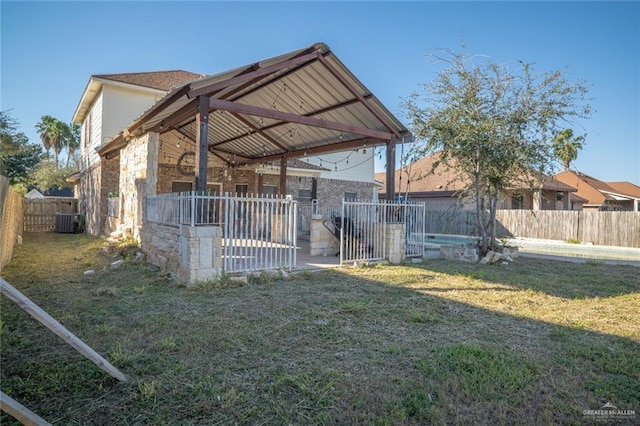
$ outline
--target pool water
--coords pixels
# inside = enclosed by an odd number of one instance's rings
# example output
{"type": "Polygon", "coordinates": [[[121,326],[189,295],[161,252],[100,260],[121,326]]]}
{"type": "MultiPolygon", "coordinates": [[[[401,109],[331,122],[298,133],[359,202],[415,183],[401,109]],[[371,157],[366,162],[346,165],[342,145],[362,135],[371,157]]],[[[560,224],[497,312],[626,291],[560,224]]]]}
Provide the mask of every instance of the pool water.
{"type": "MultiPolygon", "coordinates": [[[[525,253],[529,253],[570,257],[613,260],[640,261],[640,248],[621,247],[586,244],[573,244],[555,240],[546,240],[526,238],[514,238],[504,240],[507,245],[519,247],[519,251],[525,253]]],[[[478,240],[476,237],[470,237],[462,235],[434,234],[425,234],[422,239],[425,250],[439,250],[440,245],[469,244],[476,244],[478,240]]]]}

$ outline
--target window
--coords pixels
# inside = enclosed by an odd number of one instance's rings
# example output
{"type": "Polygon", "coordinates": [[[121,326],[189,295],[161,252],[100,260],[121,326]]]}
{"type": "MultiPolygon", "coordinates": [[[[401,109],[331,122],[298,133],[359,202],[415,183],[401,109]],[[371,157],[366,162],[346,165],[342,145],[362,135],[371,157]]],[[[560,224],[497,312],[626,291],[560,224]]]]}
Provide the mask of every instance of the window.
{"type": "Polygon", "coordinates": [[[303,201],[310,201],[312,197],[311,196],[311,190],[309,189],[299,189],[298,192],[298,200],[303,201]]]}
{"type": "Polygon", "coordinates": [[[556,192],[556,201],[563,201],[564,197],[564,193],[560,192],[556,192]]]}
{"type": "Polygon", "coordinates": [[[248,192],[248,185],[246,184],[236,184],[235,186],[237,195],[246,195],[248,192]]]}
{"type": "Polygon", "coordinates": [[[192,182],[180,181],[172,181],[171,192],[187,192],[192,190],[192,182]]]}
{"type": "Polygon", "coordinates": [[[277,195],[278,193],[278,186],[274,185],[263,185],[262,194],[265,195],[277,195]]]}
{"type": "Polygon", "coordinates": [[[347,201],[355,201],[357,198],[357,193],[353,192],[345,192],[344,195],[344,200],[347,201]]]}
{"type": "Polygon", "coordinates": [[[523,207],[523,198],[522,194],[516,194],[518,195],[513,195],[511,200],[512,202],[512,209],[522,209],[523,207]]]}

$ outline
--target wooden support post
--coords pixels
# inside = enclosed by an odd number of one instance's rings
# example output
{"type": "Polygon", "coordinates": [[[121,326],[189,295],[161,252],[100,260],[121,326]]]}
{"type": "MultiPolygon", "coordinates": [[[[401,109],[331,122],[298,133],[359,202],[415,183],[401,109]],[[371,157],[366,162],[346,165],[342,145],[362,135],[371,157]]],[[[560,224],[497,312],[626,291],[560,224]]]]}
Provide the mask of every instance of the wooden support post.
{"type": "Polygon", "coordinates": [[[264,180],[263,173],[258,173],[257,190],[257,194],[259,195],[263,194],[264,186],[264,180]]]}
{"type": "Polygon", "coordinates": [[[286,188],[287,166],[287,160],[286,156],[281,158],[280,166],[280,170],[279,191],[279,195],[283,198],[286,194],[286,188]]]}
{"type": "Polygon", "coordinates": [[[395,159],[396,141],[389,141],[386,145],[386,195],[388,201],[393,202],[395,198],[395,169],[396,157],[395,159]]]}
{"type": "Polygon", "coordinates": [[[311,200],[317,199],[317,177],[312,177],[311,200]]]}
{"type": "Polygon", "coordinates": [[[208,125],[209,103],[209,98],[199,95],[198,100],[196,118],[196,137],[195,180],[195,190],[199,192],[205,192],[207,184],[208,143],[208,125]]]}
{"type": "Polygon", "coordinates": [[[0,277],[0,293],[11,300],[50,330],[83,355],[94,363],[100,368],[123,383],[127,380],[123,373],[122,373],[94,350],[68,330],[61,324],[23,294],[12,286],[4,279],[0,277]]]}
{"type": "Polygon", "coordinates": [[[50,426],[52,425],[4,393],[0,391],[0,411],[3,411],[17,420],[24,425],[45,426],[50,426]]]}

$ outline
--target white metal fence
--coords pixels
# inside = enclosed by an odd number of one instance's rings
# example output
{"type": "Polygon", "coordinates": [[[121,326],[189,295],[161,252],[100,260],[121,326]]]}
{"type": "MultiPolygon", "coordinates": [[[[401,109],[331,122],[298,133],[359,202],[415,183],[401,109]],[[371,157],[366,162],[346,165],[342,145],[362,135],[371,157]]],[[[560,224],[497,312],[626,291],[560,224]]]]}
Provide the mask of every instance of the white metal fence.
{"type": "Polygon", "coordinates": [[[190,192],[150,195],[146,201],[146,220],[172,226],[220,226],[223,231],[223,268],[226,273],[278,269],[293,269],[296,265],[296,237],[297,203],[289,197],[283,198],[268,196],[234,195],[230,194],[218,195],[190,192]]]}
{"type": "Polygon", "coordinates": [[[386,231],[388,224],[402,224],[404,229],[404,257],[423,256],[424,248],[422,241],[422,235],[424,235],[424,220],[425,208],[424,203],[373,201],[346,201],[342,203],[341,215],[334,218],[334,225],[340,237],[340,252],[341,264],[353,262],[381,260],[385,258],[386,250],[386,231]]]}

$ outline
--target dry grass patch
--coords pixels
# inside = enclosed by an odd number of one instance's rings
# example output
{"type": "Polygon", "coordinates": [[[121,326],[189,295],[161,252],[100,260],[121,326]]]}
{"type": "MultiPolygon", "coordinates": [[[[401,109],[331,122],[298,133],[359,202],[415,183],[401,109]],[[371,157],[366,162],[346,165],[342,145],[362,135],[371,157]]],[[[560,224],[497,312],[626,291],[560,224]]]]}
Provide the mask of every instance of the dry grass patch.
{"type": "MultiPolygon", "coordinates": [[[[257,274],[242,285],[231,285],[226,276],[191,290],[168,280],[164,272],[144,263],[129,261],[119,270],[104,270],[114,258],[101,251],[102,241],[84,235],[28,235],[4,277],[30,297],[130,377],[129,383],[116,383],[4,298],[1,302],[1,389],[54,424],[446,424],[581,423],[583,409],[598,409],[608,401],[623,409],[637,409],[640,398],[640,343],[638,303],[638,268],[601,265],[583,265],[522,259],[507,267],[471,265],[435,260],[416,265],[359,268],[289,275],[257,274]],[[93,276],[82,275],[89,265],[98,272],[93,276]],[[52,272],[52,252],[56,257],[56,272],[52,272]]],[[[2,414],[1,424],[12,422],[2,414]]]]}

